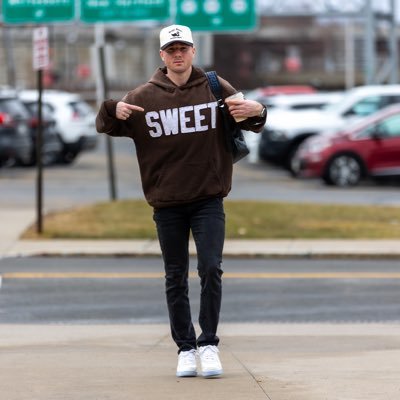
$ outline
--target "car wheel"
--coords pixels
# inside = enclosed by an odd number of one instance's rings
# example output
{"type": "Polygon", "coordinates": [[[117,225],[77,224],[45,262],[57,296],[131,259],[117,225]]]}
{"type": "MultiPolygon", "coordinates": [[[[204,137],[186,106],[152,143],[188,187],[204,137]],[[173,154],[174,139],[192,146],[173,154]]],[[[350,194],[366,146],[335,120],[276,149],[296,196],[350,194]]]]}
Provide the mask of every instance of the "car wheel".
{"type": "Polygon", "coordinates": [[[299,148],[301,143],[295,143],[297,144],[293,145],[287,157],[285,164],[291,175],[291,176],[296,177],[299,175],[300,169],[300,160],[297,154],[299,148]]]}
{"type": "Polygon", "coordinates": [[[77,153],[70,151],[66,152],[65,152],[61,155],[61,159],[60,160],[62,164],[72,164],[75,159],[76,159],[77,155],[77,153]]]}
{"type": "Polygon", "coordinates": [[[359,161],[354,156],[346,154],[342,154],[335,157],[330,161],[328,165],[327,170],[323,178],[327,184],[330,184],[338,186],[353,186],[358,184],[361,179],[362,175],[362,167],[359,161]]]}
{"type": "Polygon", "coordinates": [[[18,163],[16,159],[17,158],[11,157],[7,157],[9,158],[1,159],[0,162],[0,167],[13,167],[19,164],[18,163]]]}
{"type": "Polygon", "coordinates": [[[42,164],[45,166],[49,166],[55,164],[59,158],[59,153],[54,151],[55,152],[47,152],[42,155],[42,164]]]}

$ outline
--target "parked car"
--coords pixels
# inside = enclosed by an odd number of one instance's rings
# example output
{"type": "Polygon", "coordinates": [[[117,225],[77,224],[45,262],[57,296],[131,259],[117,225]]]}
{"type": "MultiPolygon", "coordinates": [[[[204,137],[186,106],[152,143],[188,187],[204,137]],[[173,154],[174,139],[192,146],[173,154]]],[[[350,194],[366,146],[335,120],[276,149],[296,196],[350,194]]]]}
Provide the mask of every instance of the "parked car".
{"type": "Polygon", "coordinates": [[[298,111],[305,110],[326,109],[330,105],[338,103],[344,97],[344,92],[334,91],[336,92],[321,92],[306,94],[280,95],[271,97],[265,100],[269,111],[281,110],[282,111],[298,111]]]}
{"type": "MultiPolygon", "coordinates": [[[[52,117],[49,109],[44,105],[42,109],[42,165],[51,165],[56,163],[60,158],[62,151],[62,144],[56,130],[56,122],[52,117]]],[[[30,165],[36,164],[37,145],[37,135],[39,126],[38,113],[38,104],[29,102],[25,104],[30,114],[29,122],[31,130],[32,149],[31,154],[30,165]]]]}
{"type": "MultiPolygon", "coordinates": [[[[291,111],[295,111],[317,109],[322,109],[338,102],[343,98],[344,92],[316,92],[314,93],[282,95],[277,95],[269,97],[254,97],[254,99],[266,105],[268,110],[267,123],[266,127],[273,125],[275,120],[280,120],[284,114],[291,111]]],[[[248,158],[249,162],[257,162],[259,159],[261,135],[250,131],[245,131],[244,135],[250,151],[248,158]]]]}
{"type": "Polygon", "coordinates": [[[307,85],[271,85],[269,86],[257,88],[246,93],[246,98],[253,99],[259,99],[263,98],[268,99],[273,96],[278,95],[283,95],[306,94],[315,93],[318,91],[314,87],[307,85]]]}
{"type": "Polygon", "coordinates": [[[336,130],[353,121],[371,114],[391,104],[400,102],[400,85],[377,85],[375,86],[363,86],[352,89],[348,91],[342,100],[324,109],[318,110],[309,110],[293,112],[286,112],[274,115],[274,119],[270,118],[264,130],[261,135],[259,147],[259,152],[262,159],[275,162],[288,168],[293,172],[292,160],[295,153],[302,142],[307,138],[313,135],[329,130],[336,130]]]}
{"type": "Polygon", "coordinates": [[[32,145],[29,122],[30,118],[28,111],[21,102],[13,91],[5,90],[0,90],[0,166],[5,165],[12,165],[18,163],[29,164],[32,150],[32,145]]]}
{"type": "Polygon", "coordinates": [[[313,136],[304,141],[298,150],[294,158],[300,177],[321,177],[327,185],[349,186],[358,184],[363,177],[369,177],[400,176],[400,104],[388,107],[335,133],[313,136]]]}
{"type": "MultiPolygon", "coordinates": [[[[65,163],[69,163],[73,162],[77,155],[83,151],[87,151],[96,148],[98,141],[98,135],[95,128],[95,114],[91,106],[77,94],[66,92],[51,90],[45,90],[42,97],[42,101],[45,106],[51,113],[56,122],[55,128],[63,146],[60,161],[65,163]]],[[[26,103],[37,103],[38,95],[37,91],[31,90],[24,90],[19,92],[20,98],[26,103]]]]}

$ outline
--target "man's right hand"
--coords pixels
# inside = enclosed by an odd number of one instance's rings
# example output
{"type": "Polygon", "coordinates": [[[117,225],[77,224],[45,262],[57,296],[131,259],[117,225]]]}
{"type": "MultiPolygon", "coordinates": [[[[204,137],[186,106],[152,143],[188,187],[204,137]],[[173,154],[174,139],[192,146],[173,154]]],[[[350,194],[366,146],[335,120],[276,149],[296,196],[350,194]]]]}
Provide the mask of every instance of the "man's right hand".
{"type": "Polygon", "coordinates": [[[143,112],[144,110],[143,108],[138,106],[126,103],[122,101],[121,101],[117,103],[116,110],[116,117],[117,119],[126,120],[129,118],[133,111],[138,111],[143,112]]]}

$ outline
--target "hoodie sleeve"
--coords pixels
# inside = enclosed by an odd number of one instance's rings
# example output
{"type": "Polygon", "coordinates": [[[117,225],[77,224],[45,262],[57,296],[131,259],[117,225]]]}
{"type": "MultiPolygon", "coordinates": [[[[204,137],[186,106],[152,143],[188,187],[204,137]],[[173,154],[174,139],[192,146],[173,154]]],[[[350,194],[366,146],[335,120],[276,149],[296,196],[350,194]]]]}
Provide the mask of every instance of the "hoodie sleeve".
{"type": "Polygon", "coordinates": [[[97,132],[106,134],[112,136],[129,136],[127,131],[125,122],[116,118],[116,106],[119,101],[111,100],[105,100],[102,104],[98,113],[96,117],[96,126],[97,132]]]}
{"type": "MultiPolygon", "coordinates": [[[[258,133],[262,131],[264,126],[266,122],[267,115],[264,117],[250,117],[243,121],[239,123],[240,129],[252,131],[258,133]]],[[[230,85],[227,81],[220,77],[219,79],[223,88],[223,99],[237,92],[237,90],[230,85]]]]}
{"type": "Polygon", "coordinates": [[[260,117],[256,116],[257,117],[251,117],[239,123],[239,125],[243,130],[247,130],[252,131],[258,133],[262,131],[266,122],[267,116],[267,112],[264,117],[260,117]]]}

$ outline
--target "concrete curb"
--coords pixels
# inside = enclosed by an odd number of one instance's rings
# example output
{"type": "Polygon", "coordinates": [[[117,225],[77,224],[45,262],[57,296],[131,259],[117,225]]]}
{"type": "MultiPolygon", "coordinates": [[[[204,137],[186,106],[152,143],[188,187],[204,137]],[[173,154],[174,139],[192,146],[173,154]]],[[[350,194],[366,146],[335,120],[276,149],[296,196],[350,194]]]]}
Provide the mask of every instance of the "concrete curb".
{"type": "MultiPolygon", "coordinates": [[[[305,258],[328,258],[332,257],[351,258],[388,258],[395,259],[400,258],[400,248],[398,240],[226,240],[224,251],[225,257],[284,258],[298,257],[305,258]]],[[[123,256],[129,257],[140,256],[161,256],[158,240],[55,240],[17,240],[3,251],[3,257],[28,256],[123,256]]],[[[196,253],[195,244],[190,242],[190,253],[193,257],[196,253]]]]}

